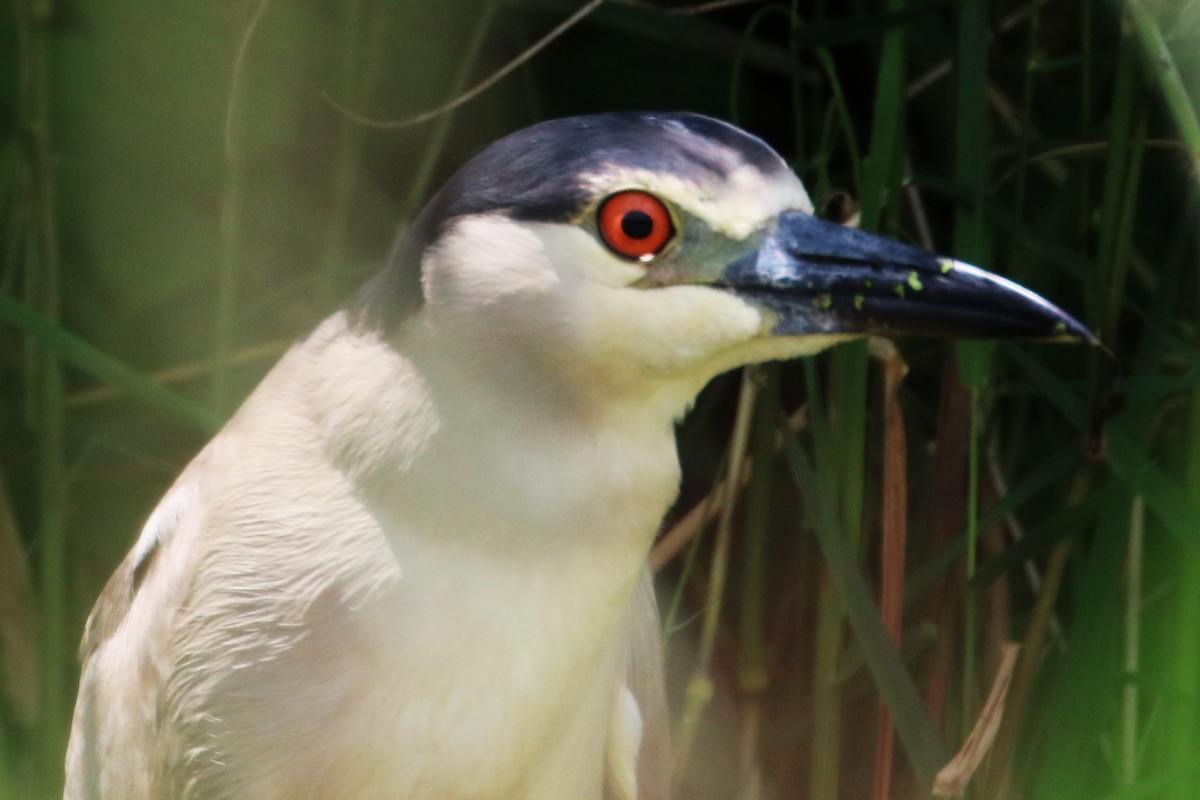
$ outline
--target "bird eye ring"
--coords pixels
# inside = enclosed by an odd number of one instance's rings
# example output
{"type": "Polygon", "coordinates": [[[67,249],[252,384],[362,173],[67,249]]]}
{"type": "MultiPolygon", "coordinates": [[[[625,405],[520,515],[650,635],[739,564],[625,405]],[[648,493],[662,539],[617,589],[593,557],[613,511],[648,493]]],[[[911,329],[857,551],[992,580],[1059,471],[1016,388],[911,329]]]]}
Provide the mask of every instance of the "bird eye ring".
{"type": "Polygon", "coordinates": [[[598,212],[598,224],[601,235],[606,245],[619,256],[639,261],[647,261],[659,254],[674,235],[674,227],[669,213],[664,203],[656,197],[644,191],[630,190],[613,194],[603,201],[598,212]]]}

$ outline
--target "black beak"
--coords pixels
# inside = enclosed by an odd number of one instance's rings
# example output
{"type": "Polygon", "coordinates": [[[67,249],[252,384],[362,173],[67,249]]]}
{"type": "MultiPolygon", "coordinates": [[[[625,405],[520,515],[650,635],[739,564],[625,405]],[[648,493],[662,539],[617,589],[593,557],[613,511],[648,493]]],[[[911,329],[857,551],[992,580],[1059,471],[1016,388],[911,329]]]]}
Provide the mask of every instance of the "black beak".
{"type": "Polygon", "coordinates": [[[773,311],[779,318],[773,333],[783,336],[848,333],[895,335],[926,335],[965,338],[1022,338],[1097,343],[1097,339],[1084,325],[1048,301],[1017,284],[983,270],[900,243],[814,218],[801,212],[785,212],[778,217],[758,251],[727,266],[722,284],[741,296],[773,311]]]}

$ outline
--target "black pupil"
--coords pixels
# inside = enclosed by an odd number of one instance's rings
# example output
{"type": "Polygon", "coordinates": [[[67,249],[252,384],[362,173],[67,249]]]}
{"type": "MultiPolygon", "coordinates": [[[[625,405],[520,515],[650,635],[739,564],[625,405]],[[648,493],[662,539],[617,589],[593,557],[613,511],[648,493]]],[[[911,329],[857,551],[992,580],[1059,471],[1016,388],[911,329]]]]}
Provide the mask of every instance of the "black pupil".
{"type": "Polygon", "coordinates": [[[637,210],[631,210],[624,215],[621,220],[621,230],[627,237],[637,240],[646,239],[653,231],[654,223],[650,215],[643,211],[637,210]]]}

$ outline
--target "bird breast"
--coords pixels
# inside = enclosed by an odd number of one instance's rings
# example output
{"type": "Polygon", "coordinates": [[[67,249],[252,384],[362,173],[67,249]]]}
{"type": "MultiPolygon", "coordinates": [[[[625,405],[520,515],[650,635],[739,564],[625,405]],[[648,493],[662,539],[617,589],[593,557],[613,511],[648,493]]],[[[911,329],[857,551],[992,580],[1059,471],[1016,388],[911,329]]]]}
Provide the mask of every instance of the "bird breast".
{"type": "Polygon", "coordinates": [[[670,421],[630,418],[613,425],[548,416],[500,402],[464,404],[469,386],[448,386],[389,343],[319,332],[281,363],[231,425],[220,464],[204,473],[219,484],[201,488],[211,537],[176,640],[176,675],[169,690],[189,758],[221,766],[208,772],[214,788],[227,781],[247,797],[466,798],[597,798],[603,795],[605,749],[614,720],[627,669],[632,597],[658,523],[677,489],[678,467],[670,421]],[[342,367],[357,375],[352,387],[337,378],[342,367]]]}

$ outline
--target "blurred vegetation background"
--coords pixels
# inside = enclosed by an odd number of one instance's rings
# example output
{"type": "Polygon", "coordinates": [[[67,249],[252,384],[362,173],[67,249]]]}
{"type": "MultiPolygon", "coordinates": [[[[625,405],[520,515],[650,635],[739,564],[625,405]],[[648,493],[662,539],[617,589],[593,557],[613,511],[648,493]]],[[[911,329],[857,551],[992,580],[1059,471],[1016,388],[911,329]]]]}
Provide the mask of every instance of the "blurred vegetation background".
{"type": "Polygon", "coordinates": [[[982,765],[960,765],[969,798],[1200,798],[1200,120],[1200,2],[855,0],[686,4],[674,0],[590,2],[585,16],[473,98],[418,125],[393,125],[437,108],[507,66],[582,8],[566,0],[95,2],[15,0],[0,13],[0,798],[50,798],[60,791],[63,753],[78,669],[74,653],[90,605],[166,486],[278,357],[380,265],[391,242],[445,177],[490,140],[550,116],[620,109],[691,109],[734,121],[767,139],[795,166],[824,215],[921,244],[1008,275],[1061,304],[1099,332],[1106,346],[912,342],[848,345],[817,359],[726,375],[709,386],[680,430],[685,486],[656,552],[669,647],[681,798],[919,798],[980,720],[992,733],[982,765]]]}

